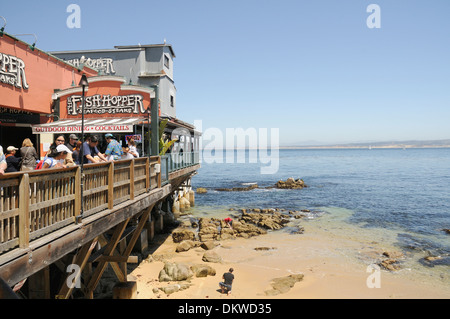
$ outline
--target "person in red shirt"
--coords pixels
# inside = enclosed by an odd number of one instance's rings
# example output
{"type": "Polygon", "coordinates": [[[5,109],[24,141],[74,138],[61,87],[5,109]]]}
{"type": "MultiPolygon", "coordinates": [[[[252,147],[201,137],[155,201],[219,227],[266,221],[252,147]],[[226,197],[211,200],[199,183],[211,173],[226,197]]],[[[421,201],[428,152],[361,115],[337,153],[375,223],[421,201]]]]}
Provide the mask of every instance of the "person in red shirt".
{"type": "Polygon", "coordinates": [[[233,220],[229,217],[225,218],[224,220],[227,226],[231,228],[232,230],[232,224],[233,220]]]}

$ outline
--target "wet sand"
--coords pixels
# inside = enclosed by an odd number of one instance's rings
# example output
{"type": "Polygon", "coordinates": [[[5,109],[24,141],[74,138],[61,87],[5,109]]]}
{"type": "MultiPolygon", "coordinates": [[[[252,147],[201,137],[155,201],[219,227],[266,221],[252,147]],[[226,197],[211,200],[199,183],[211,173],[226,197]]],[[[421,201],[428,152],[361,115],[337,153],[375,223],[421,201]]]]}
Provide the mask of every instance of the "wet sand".
{"type": "Polygon", "coordinates": [[[152,255],[153,261],[143,261],[130,275],[134,277],[138,285],[138,299],[205,299],[300,299],[315,298],[388,299],[393,298],[404,299],[421,298],[446,299],[450,297],[450,287],[441,277],[431,280],[415,273],[414,269],[406,268],[396,272],[381,270],[379,274],[379,281],[372,279],[369,283],[379,283],[381,288],[369,288],[367,283],[369,276],[375,277],[374,269],[368,267],[382,252],[385,247],[381,244],[374,242],[371,236],[364,240],[356,240],[351,236],[345,236],[337,231],[330,231],[330,227],[324,228],[324,222],[306,224],[304,234],[290,234],[281,230],[248,239],[240,238],[219,241],[220,245],[213,249],[223,258],[223,263],[208,263],[201,261],[205,250],[199,246],[186,252],[175,253],[176,245],[170,235],[152,255]],[[167,295],[160,290],[155,293],[152,289],[178,283],[176,282],[158,282],[158,274],[164,266],[163,260],[191,265],[198,264],[207,264],[216,270],[216,275],[200,278],[192,277],[190,288],[167,295]],[[263,293],[271,288],[271,279],[300,273],[304,275],[303,280],[295,284],[288,292],[274,296],[268,296],[263,293]],[[230,267],[234,268],[235,279],[231,296],[221,294],[218,283],[222,280],[222,276],[230,267]],[[268,247],[274,249],[266,250],[254,250],[258,247],[268,247]]]}

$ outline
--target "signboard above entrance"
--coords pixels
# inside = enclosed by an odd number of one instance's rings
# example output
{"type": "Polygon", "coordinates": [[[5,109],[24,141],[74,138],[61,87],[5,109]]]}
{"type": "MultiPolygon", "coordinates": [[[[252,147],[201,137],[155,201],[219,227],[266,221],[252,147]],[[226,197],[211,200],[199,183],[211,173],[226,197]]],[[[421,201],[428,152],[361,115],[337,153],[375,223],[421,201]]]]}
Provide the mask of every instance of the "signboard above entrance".
{"type": "MultiPolygon", "coordinates": [[[[119,95],[120,96],[112,95],[102,95],[98,94],[96,95],[85,97],[85,105],[84,114],[115,114],[119,113],[138,114],[144,114],[146,111],[143,104],[144,98],[141,94],[119,95]]],[[[75,115],[81,114],[82,95],[73,95],[67,98],[67,111],[68,115],[75,115]]]]}
{"type": "Polygon", "coordinates": [[[126,117],[148,117],[148,110],[151,105],[151,100],[155,95],[154,89],[135,85],[126,85],[124,77],[112,76],[97,76],[88,78],[89,85],[86,89],[85,94],[85,103],[82,111],[82,87],[73,87],[53,93],[53,100],[59,104],[60,115],[60,119],[80,119],[83,111],[84,116],[91,119],[105,117],[109,118],[126,117]]]}
{"type": "MultiPolygon", "coordinates": [[[[140,123],[145,120],[142,118],[118,118],[114,119],[93,119],[85,120],[85,125],[84,129],[85,133],[102,133],[107,132],[122,133],[133,132],[133,126],[140,123]]],[[[81,120],[63,120],[54,122],[32,126],[32,130],[33,134],[48,133],[58,133],[62,134],[73,133],[81,133],[81,120]]]]}

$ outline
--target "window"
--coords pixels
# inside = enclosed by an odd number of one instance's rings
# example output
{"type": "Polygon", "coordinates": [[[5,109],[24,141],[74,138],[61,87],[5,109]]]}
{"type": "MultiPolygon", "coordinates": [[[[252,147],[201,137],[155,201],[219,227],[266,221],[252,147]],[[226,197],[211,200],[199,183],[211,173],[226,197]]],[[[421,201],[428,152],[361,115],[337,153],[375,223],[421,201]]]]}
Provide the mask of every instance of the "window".
{"type": "Polygon", "coordinates": [[[172,94],[170,97],[170,103],[171,107],[174,107],[174,97],[172,94]]]}
{"type": "Polygon", "coordinates": [[[168,56],[166,55],[164,55],[164,65],[166,68],[170,68],[170,61],[168,56]]]}

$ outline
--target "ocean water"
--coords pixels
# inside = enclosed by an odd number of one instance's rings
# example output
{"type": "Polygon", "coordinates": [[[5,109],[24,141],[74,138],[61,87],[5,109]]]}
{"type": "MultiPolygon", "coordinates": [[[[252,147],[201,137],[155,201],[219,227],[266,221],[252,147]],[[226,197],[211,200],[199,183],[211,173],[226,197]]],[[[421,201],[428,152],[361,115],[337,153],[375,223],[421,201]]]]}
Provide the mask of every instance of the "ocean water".
{"type": "Polygon", "coordinates": [[[310,209],[313,213],[310,218],[326,219],[329,225],[334,223],[336,231],[355,237],[355,240],[372,240],[376,242],[384,242],[408,255],[408,267],[420,269],[425,275],[435,276],[445,281],[450,278],[450,236],[442,230],[450,228],[450,149],[438,149],[357,149],[283,150],[279,150],[278,159],[278,170],[273,174],[261,174],[261,168],[269,165],[269,159],[248,151],[235,151],[233,161],[227,163],[226,156],[231,159],[233,155],[223,153],[223,160],[215,154],[203,157],[202,166],[192,180],[192,188],[203,187],[209,191],[205,194],[197,194],[192,212],[194,216],[222,217],[231,213],[229,208],[278,208],[290,210],[310,209]],[[303,179],[309,187],[299,190],[286,190],[271,188],[278,180],[285,180],[290,177],[303,179]],[[238,192],[223,192],[215,189],[249,186],[253,183],[258,184],[259,188],[250,191],[238,192]],[[441,256],[441,260],[431,263],[423,261],[425,256],[441,256]]]}

